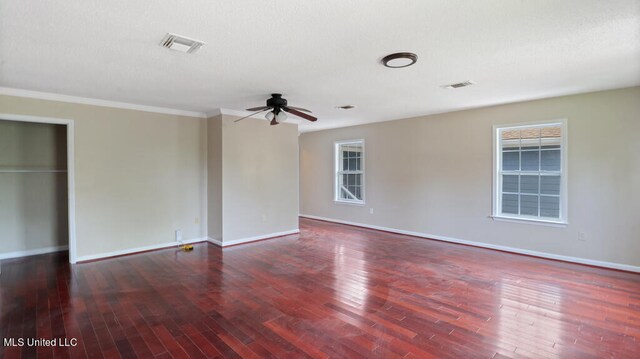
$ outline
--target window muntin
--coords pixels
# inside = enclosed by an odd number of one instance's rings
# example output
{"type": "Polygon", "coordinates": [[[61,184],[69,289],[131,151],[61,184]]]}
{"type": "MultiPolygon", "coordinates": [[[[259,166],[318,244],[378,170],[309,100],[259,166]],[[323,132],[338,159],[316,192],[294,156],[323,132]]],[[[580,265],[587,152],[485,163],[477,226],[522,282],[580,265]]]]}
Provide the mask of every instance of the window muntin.
{"type": "Polygon", "coordinates": [[[362,204],[364,203],[364,140],[354,140],[350,141],[337,142],[335,145],[336,159],[335,169],[336,167],[335,182],[335,201],[362,204]]]}
{"type": "Polygon", "coordinates": [[[566,210],[565,167],[564,158],[566,130],[563,122],[556,123],[507,127],[498,127],[496,131],[497,141],[496,146],[497,154],[496,193],[494,213],[494,217],[502,217],[566,223],[566,210]]]}

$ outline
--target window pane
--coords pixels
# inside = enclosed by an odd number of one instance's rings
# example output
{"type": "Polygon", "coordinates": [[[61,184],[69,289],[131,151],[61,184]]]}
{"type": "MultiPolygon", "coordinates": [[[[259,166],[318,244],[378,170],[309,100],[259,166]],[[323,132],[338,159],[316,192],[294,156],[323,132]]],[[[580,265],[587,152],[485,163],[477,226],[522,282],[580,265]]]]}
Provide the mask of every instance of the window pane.
{"type": "Polygon", "coordinates": [[[356,170],[357,169],[356,165],[356,161],[357,161],[355,158],[351,158],[348,160],[349,164],[349,170],[352,171],[356,170]]]}
{"type": "Polygon", "coordinates": [[[521,142],[521,149],[524,150],[535,150],[539,149],[540,143],[540,142],[539,138],[535,138],[531,139],[522,139],[521,142]]]}
{"type": "Polygon", "coordinates": [[[522,151],[521,154],[522,162],[521,166],[521,170],[526,171],[539,171],[539,159],[540,151],[522,151]]]}
{"type": "Polygon", "coordinates": [[[500,158],[498,176],[500,188],[501,204],[500,213],[525,217],[560,218],[559,204],[562,200],[561,182],[562,152],[566,150],[562,145],[562,124],[555,124],[507,127],[498,129],[500,158]]]}
{"type": "Polygon", "coordinates": [[[541,170],[546,171],[559,171],[561,162],[560,157],[560,150],[546,150],[541,152],[541,170]]]}
{"type": "Polygon", "coordinates": [[[338,200],[357,201],[362,200],[363,192],[362,174],[346,173],[339,172],[354,172],[361,171],[363,165],[362,160],[363,152],[362,154],[363,145],[361,141],[352,143],[346,143],[340,144],[337,148],[337,155],[336,162],[338,169],[336,176],[336,196],[338,200]]]}
{"type": "Polygon", "coordinates": [[[561,143],[561,139],[559,138],[542,138],[541,141],[541,145],[543,149],[551,149],[560,148],[561,143]]]}
{"type": "Polygon", "coordinates": [[[516,194],[503,194],[502,197],[502,213],[507,214],[518,214],[518,195],[516,194]]]}
{"type": "Polygon", "coordinates": [[[531,193],[538,194],[539,176],[537,175],[521,175],[520,178],[520,192],[523,193],[531,193]]]}
{"type": "Polygon", "coordinates": [[[503,152],[502,162],[503,170],[507,171],[512,170],[519,170],[520,164],[520,154],[517,150],[516,152],[503,152]]]}
{"type": "Polygon", "coordinates": [[[520,195],[520,214],[523,215],[538,216],[538,195],[520,195]]]}
{"type": "Polygon", "coordinates": [[[539,144],[540,132],[540,128],[536,127],[531,128],[525,128],[520,130],[521,140],[521,147],[538,146],[539,144]]]}
{"type": "Polygon", "coordinates": [[[561,177],[559,176],[541,176],[540,183],[541,188],[540,193],[542,194],[559,195],[560,191],[561,177]]]}
{"type": "Polygon", "coordinates": [[[340,193],[341,195],[340,199],[349,199],[349,197],[345,189],[343,188],[342,187],[340,193]]]}
{"type": "Polygon", "coordinates": [[[513,150],[519,150],[520,146],[520,140],[518,139],[514,140],[503,140],[502,143],[502,148],[504,151],[513,150]]]}
{"type": "Polygon", "coordinates": [[[518,181],[518,175],[503,175],[502,191],[505,192],[515,192],[515,193],[519,192],[518,181]]]}
{"type": "Polygon", "coordinates": [[[540,216],[542,217],[559,218],[559,205],[560,199],[559,197],[541,196],[540,199],[540,216]]]}

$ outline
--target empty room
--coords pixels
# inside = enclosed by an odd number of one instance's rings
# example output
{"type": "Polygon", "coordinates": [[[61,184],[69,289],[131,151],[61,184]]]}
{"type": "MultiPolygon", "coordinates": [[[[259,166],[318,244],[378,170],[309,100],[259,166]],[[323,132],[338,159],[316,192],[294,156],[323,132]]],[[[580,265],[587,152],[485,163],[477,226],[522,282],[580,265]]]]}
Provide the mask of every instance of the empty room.
{"type": "Polygon", "coordinates": [[[0,358],[550,358],[640,358],[640,0],[350,0],[346,1],[240,0],[79,1],[0,0],[0,358]]]}

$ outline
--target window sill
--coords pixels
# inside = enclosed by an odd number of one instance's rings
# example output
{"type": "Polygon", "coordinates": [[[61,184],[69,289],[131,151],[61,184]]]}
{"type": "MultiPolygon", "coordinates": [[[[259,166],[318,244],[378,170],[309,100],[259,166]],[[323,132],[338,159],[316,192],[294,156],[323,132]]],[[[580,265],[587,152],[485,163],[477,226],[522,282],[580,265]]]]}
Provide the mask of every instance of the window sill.
{"type": "Polygon", "coordinates": [[[569,223],[562,221],[558,221],[539,219],[533,219],[516,217],[500,216],[493,215],[488,217],[496,221],[500,221],[517,223],[521,223],[539,225],[555,227],[566,227],[569,223]]]}
{"type": "Polygon", "coordinates": [[[354,201],[336,200],[334,198],[334,203],[337,204],[353,205],[358,206],[364,206],[366,202],[362,201],[354,201]]]}

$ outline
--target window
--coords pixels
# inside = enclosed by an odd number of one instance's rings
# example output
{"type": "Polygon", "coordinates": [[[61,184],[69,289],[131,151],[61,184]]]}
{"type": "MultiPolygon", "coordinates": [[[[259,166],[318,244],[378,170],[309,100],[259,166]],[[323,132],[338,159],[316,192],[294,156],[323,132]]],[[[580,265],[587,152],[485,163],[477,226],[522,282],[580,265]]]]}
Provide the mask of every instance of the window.
{"type": "Polygon", "coordinates": [[[350,141],[335,142],[335,201],[359,204],[364,204],[364,140],[354,140],[350,141]]]}
{"type": "Polygon", "coordinates": [[[566,125],[566,120],[553,123],[503,127],[496,127],[495,132],[495,152],[496,165],[494,180],[495,195],[493,217],[530,220],[543,222],[566,223],[566,125]]]}

